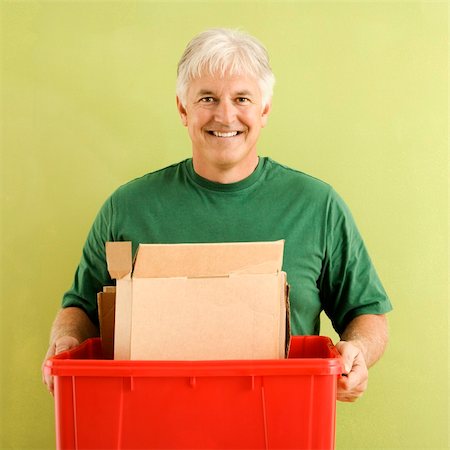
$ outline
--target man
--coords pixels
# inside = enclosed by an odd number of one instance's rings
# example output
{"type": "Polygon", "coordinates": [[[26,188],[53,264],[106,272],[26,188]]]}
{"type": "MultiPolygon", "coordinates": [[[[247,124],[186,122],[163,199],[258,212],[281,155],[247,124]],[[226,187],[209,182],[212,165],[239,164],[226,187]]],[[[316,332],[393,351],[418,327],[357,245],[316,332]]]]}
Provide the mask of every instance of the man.
{"type": "MultiPolygon", "coordinates": [[[[98,334],[97,323],[96,293],[111,282],[105,262],[105,241],[132,241],[134,251],[139,243],[170,243],[272,241],[285,238],[285,250],[283,268],[287,273],[290,286],[292,334],[319,334],[319,314],[324,309],[342,339],[336,346],[342,355],[347,376],[338,380],[338,400],[355,401],[367,388],[368,368],[382,356],[388,339],[385,314],[391,307],[348,209],[340,198],[329,185],[295,170],[283,166],[270,159],[257,156],[257,144],[261,129],[265,126],[270,112],[274,79],[265,49],[253,37],[232,30],[214,29],[200,34],[189,43],[179,63],[177,85],[177,106],[183,125],[187,127],[192,144],[192,158],[146,175],[119,188],[103,205],[88,236],[72,288],[63,296],[63,309],[59,312],[52,328],[50,347],[45,358],[77,345],[85,339],[98,334]]],[[[46,385],[52,390],[52,379],[45,378],[46,385]]]]}

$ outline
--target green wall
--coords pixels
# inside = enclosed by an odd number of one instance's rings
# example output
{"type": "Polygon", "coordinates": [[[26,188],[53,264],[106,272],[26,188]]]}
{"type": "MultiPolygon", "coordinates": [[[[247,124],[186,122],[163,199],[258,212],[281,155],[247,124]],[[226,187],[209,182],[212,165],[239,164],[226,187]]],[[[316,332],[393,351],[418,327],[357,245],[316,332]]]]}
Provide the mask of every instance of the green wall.
{"type": "MultiPolygon", "coordinates": [[[[174,89],[176,64],[188,40],[196,33],[213,26],[240,27],[254,34],[267,45],[277,79],[272,115],[260,141],[260,153],[328,181],[348,201],[396,310],[390,314],[391,341],[384,359],[371,370],[368,393],[355,404],[339,404],[337,420],[337,449],[448,449],[448,397],[447,110],[447,2],[136,2],[130,1],[54,2],[1,1],[1,269],[1,350],[0,449],[45,449],[54,447],[53,403],[40,381],[40,364],[46,350],[50,326],[64,290],[69,286],[88,229],[101,203],[122,182],[190,156],[190,143],[176,113],[174,89]]],[[[326,323],[322,333],[335,336],[326,323]]]]}

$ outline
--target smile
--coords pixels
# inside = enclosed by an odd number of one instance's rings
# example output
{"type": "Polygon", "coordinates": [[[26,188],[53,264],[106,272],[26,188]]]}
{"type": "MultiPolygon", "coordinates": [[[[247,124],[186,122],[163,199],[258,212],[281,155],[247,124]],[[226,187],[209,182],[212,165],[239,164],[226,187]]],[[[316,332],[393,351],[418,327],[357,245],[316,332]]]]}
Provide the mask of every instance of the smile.
{"type": "Polygon", "coordinates": [[[239,131],[221,132],[217,131],[208,131],[208,133],[214,136],[222,138],[226,138],[233,137],[243,132],[239,131]]]}

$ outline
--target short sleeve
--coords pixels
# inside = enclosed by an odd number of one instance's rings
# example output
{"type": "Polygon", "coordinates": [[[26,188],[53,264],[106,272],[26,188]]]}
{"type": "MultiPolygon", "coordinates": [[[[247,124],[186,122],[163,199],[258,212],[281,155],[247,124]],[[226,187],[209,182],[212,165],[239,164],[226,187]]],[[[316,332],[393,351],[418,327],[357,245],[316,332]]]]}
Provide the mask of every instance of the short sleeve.
{"type": "Polygon", "coordinates": [[[327,206],[327,211],[325,231],[325,253],[321,276],[319,282],[320,297],[324,311],[330,319],[336,331],[341,334],[352,319],[363,314],[383,314],[389,312],[392,308],[391,303],[384,289],[351,214],[347,206],[335,191],[331,190],[327,206]]]}
{"type": "Polygon", "coordinates": [[[111,196],[104,204],[98,213],[90,230],[85,243],[79,265],[76,270],[74,280],[72,286],[64,295],[62,301],[62,307],[76,306],[84,310],[90,318],[94,324],[98,325],[97,297],[97,293],[101,291],[105,285],[109,285],[113,284],[107,269],[105,250],[105,243],[114,239],[111,232],[112,226],[113,211],[111,196]]]}

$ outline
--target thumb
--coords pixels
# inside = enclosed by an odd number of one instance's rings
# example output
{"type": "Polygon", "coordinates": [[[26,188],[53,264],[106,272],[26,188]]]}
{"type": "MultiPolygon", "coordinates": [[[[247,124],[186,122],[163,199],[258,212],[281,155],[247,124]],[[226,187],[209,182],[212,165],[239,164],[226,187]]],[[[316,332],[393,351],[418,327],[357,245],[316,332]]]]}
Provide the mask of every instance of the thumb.
{"type": "Polygon", "coordinates": [[[75,337],[69,336],[65,336],[58,338],[55,342],[55,354],[58,354],[62,352],[67,351],[79,345],[81,343],[75,337]]]}

